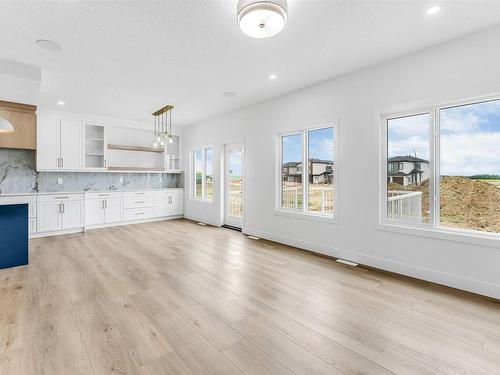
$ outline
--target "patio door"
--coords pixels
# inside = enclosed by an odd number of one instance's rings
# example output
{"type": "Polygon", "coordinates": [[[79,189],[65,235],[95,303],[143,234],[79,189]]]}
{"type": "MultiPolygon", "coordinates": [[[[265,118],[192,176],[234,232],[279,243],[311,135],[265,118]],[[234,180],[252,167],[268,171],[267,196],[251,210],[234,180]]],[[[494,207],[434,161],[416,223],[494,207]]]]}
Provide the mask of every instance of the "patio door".
{"type": "Polygon", "coordinates": [[[243,224],[243,189],[244,185],[243,156],[243,143],[233,143],[225,145],[225,197],[224,220],[225,225],[242,229],[243,224]]]}

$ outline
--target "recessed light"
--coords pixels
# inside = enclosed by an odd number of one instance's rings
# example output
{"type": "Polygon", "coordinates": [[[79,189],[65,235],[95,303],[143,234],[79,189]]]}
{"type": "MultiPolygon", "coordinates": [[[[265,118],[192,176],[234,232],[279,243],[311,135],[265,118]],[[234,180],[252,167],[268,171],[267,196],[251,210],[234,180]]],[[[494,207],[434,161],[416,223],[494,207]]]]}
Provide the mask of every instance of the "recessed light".
{"type": "Polygon", "coordinates": [[[233,92],[223,92],[222,95],[223,96],[227,98],[231,98],[235,96],[237,94],[233,92]]]}
{"type": "Polygon", "coordinates": [[[65,102],[61,100],[59,100],[58,99],[57,104],[62,106],[63,104],[64,106],[65,102]]]}
{"type": "Polygon", "coordinates": [[[277,79],[277,75],[275,74],[271,74],[269,77],[269,79],[273,80],[277,79]]]}
{"type": "Polygon", "coordinates": [[[61,51],[62,49],[62,47],[58,44],[57,43],[50,40],[40,39],[38,40],[36,40],[35,43],[40,47],[47,50],[52,51],[61,51]]]}
{"type": "Polygon", "coordinates": [[[438,6],[434,6],[432,7],[427,10],[427,14],[432,15],[437,13],[442,9],[438,6]]]}

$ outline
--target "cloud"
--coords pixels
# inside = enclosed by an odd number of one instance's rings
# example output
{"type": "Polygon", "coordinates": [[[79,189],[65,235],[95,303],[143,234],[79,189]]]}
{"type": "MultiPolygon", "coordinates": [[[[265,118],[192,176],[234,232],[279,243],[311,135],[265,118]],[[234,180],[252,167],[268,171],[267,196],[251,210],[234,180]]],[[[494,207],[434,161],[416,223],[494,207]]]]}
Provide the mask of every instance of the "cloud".
{"type": "Polygon", "coordinates": [[[457,175],[468,176],[478,174],[500,174],[500,132],[493,133],[480,132],[473,134],[463,134],[441,135],[441,175],[457,175]]]}

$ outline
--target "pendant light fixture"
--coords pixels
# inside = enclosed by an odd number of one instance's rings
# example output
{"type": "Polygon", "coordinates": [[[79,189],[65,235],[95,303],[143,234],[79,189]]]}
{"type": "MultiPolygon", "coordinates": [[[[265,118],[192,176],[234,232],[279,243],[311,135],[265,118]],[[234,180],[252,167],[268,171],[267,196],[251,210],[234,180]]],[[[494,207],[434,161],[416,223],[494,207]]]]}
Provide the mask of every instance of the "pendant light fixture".
{"type": "Polygon", "coordinates": [[[168,143],[173,143],[172,132],[171,112],[174,107],[172,105],[168,105],[153,113],[154,118],[155,122],[154,133],[154,140],[152,146],[154,148],[162,148],[168,143]]]}
{"type": "Polygon", "coordinates": [[[237,8],[238,14],[238,23],[242,31],[247,35],[254,38],[268,38],[276,35],[283,30],[287,20],[287,0],[239,0],[237,8]]]}
{"type": "Polygon", "coordinates": [[[12,133],[14,132],[14,128],[13,126],[7,119],[0,117],[0,133],[12,133]]]}

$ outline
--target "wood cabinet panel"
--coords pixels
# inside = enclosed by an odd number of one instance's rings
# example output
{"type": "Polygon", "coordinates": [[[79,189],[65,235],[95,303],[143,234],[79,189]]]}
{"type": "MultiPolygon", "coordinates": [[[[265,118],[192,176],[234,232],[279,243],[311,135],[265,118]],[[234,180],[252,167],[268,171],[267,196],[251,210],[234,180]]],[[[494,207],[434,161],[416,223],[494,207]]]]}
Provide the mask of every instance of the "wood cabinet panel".
{"type": "Polygon", "coordinates": [[[5,148],[25,149],[36,150],[36,106],[26,105],[1,101],[0,102],[0,116],[8,120],[14,126],[14,133],[4,133],[0,135],[0,147],[5,148]]]}

